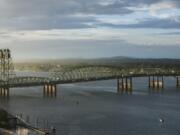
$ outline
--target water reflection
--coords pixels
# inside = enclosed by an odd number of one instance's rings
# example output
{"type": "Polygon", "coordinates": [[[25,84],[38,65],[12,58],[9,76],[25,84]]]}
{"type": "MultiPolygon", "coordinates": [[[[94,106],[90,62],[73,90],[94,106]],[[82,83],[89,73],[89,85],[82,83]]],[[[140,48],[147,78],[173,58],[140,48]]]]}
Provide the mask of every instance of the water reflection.
{"type": "Polygon", "coordinates": [[[16,130],[16,134],[19,135],[29,135],[29,130],[27,129],[18,127],[16,130]]]}

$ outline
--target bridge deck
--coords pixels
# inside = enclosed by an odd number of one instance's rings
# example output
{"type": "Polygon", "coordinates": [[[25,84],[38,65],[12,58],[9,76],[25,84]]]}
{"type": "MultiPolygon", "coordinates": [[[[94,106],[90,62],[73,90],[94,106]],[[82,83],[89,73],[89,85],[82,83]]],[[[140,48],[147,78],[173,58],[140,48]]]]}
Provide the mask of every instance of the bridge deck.
{"type": "Polygon", "coordinates": [[[73,83],[88,82],[93,81],[110,80],[115,79],[123,77],[134,77],[132,78],[140,77],[157,76],[163,76],[168,77],[172,76],[173,77],[180,76],[180,74],[148,74],[132,74],[134,75],[118,76],[109,76],[97,77],[81,78],[73,78],[65,80],[55,79],[48,78],[36,77],[18,77],[10,79],[8,82],[2,82],[0,83],[0,87],[7,87],[11,88],[20,87],[24,87],[41,86],[47,84],[64,84],[73,83]]]}

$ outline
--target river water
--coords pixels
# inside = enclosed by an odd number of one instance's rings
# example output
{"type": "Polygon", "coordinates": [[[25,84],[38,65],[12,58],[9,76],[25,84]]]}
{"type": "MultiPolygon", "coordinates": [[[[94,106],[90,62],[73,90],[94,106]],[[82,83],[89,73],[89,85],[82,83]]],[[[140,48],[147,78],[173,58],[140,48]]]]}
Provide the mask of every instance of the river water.
{"type": "MultiPolygon", "coordinates": [[[[176,82],[175,78],[168,77],[170,78],[165,78],[165,88],[163,91],[149,92],[148,87],[148,82],[147,78],[135,78],[133,81],[133,94],[116,94],[116,80],[101,81],[84,83],[58,85],[58,93],[56,98],[49,98],[43,97],[43,87],[18,88],[10,89],[10,99],[0,99],[0,106],[6,109],[13,114],[22,114],[24,118],[28,118],[31,123],[42,128],[48,129],[53,125],[56,129],[56,134],[59,135],[180,135],[180,89],[176,88],[176,82]],[[160,123],[160,118],[164,118],[164,123],[160,123]]],[[[34,135],[36,134],[24,129],[18,130],[18,135],[34,135]]]]}

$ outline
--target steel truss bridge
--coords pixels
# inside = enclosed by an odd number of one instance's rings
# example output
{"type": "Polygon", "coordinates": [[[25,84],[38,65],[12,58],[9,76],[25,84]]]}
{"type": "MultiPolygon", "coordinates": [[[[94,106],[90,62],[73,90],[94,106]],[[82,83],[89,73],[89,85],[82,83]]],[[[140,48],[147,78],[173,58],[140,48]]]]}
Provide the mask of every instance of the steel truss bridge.
{"type": "Polygon", "coordinates": [[[132,78],[139,77],[148,77],[149,79],[148,84],[149,88],[154,89],[162,89],[164,86],[164,77],[167,76],[173,76],[177,78],[177,86],[180,86],[180,80],[179,78],[180,74],[180,70],[175,69],[159,68],[138,68],[140,69],[128,68],[128,69],[110,66],[81,66],[75,67],[69,70],[52,72],[50,76],[45,77],[37,76],[18,76],[15,74],[12,60],[11,53],[9,49],[1,49],[0,52],[0,95],[9,95],[9,88],[20,87],[43,86],[44,86],[44,93],[47,95],[56,96],[56,85],[59,84],[73,83],[82,82],[95,81],[102,80],[117,79],[117,91],[122,93],[123,92],[132,92],[132,78]]]}

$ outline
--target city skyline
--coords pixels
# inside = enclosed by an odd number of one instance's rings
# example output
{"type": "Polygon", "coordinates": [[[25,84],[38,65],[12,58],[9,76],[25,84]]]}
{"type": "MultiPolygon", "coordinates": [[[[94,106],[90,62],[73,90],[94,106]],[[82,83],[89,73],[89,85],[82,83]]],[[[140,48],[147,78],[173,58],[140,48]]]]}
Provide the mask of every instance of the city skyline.
{"type": "Polygon", "coordinates": [[[55,59],[62,58],[94,58],[105,57],[122,56],[142,58],[180,58],[180,55],[178,51],[180,48],[180,2],[177,0],[93,0],[89,1],[81,0],[71,0],[67,1],[63,0],[34,0],[30,1],[22,0],[17,1],[7,0],[0,0],[0,44],[1,48],[11,48],[14,59],[20,59],[51,58],[55,59]]]}

